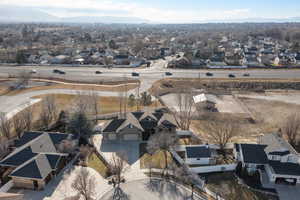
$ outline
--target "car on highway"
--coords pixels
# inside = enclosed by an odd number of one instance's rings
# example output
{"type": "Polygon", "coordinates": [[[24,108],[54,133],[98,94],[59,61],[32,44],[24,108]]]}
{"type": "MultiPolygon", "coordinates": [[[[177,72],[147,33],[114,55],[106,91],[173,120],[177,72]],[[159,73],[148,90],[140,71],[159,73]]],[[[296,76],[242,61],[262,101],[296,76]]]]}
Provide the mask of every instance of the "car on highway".
{"type": "Polygon", "coordinates": [[[55,69],[54,68],[53,73],[59,73],[61,71],[57,69],[55,69]]]}
{"type": "Polygon", "coordinates": [[[249,77],[251,75],[248,73],[244,73],[243,76],[245,77],[249,77]]]}
{"type": "Polygon", "coordinates": [[[66,72],[62,71],[60,71],[59,74],[66,74],[66,72]]]}
{"type": "Polygon", "coordinates": [[[98,74],[102,74],[102,72],[101,71],[97,71],[94,73],[98,74]]]}
{"type": "Polygon", "coordinates": [[[233,74],[229,74],[228,77],[230,78],[234,78],[237,77],[233,74]]]}
{"type": "Polygon", "coordinates": [[[135,72],[132,72],[132,76],[139,76],[139,73],[135,72]]]}
{"type": "Polygon", "coordinates": [[[167,76],[171,76],[174,75],[170,72],[165,72],[165,75],[167,76]]]}
{"type": "Polygon", "coordinates": [[[33,69],[29,72],[32,74],[36,74],[37,72],[37,70],[33,69]]]}
{"type": "Polygon", "coordinates": [[[213,76],[213,73],[209,72],[208,73],[207,71],[206,76],[213,76]]]}

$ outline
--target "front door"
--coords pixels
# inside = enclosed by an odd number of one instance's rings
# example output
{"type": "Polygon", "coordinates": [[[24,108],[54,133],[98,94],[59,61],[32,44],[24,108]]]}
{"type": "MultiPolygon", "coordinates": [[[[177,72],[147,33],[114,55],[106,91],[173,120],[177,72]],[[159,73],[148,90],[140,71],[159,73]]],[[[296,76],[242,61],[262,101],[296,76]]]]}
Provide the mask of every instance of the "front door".
{"type": "Polygon", "coordinates": [[[34,190],[38,190],[38,181],[34,180],[33,182],[34,190]]]}

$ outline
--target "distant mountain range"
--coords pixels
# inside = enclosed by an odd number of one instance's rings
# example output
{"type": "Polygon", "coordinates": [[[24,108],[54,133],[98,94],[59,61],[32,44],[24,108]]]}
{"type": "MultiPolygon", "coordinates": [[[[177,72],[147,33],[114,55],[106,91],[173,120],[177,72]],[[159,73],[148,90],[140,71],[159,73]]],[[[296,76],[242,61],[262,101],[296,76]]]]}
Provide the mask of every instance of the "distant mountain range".
{"type": "MultiPolygon", "coordinates": [[[[18,7],[0,6],[0,23],[14,23],[23,22],[27,23],[32,22],[48,23],[52,22],[67,23],[118,23],[137,24],[146,23],[161,23],[159,22],[154,22],[144,19],[136,17],[127,17],[105,16],[87,16],[69,17],[61,18],[47,13],[38,8],[24,7],[18,7]]],[[[275,23],[292,22],[300,22],[300,17],[293,17],[289,18],[256,18],[238,19],[234,19],[204,20],[206,21],[200,20],[188,22],[191,23],[242,23],[246,22],[253,23],[264,23],[271,22],[275,23]]]]}
{"type": "Polygon", "coordinates": [[[16,22],[14,23],[21,22],[39,22],[43,23],[49,22],[72,23],[130,23],[149,23],[149,21],[141,18],[133,17],[126,17],[104,16],[89,16],[69,17],[61,18],[57,17],[35,8],[15,7],[0,7],[0,22],[4,23],[5,22],[11,23],[16,22]]]}

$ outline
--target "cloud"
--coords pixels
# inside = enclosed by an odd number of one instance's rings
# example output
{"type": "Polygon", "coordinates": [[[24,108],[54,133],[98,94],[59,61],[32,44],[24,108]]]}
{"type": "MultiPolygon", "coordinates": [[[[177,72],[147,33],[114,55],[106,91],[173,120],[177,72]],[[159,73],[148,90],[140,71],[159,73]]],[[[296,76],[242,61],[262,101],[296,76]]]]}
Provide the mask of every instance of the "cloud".
{"type": "Polygon", "coordinates": [[[199,10],[180,10],[162,9],[158,7],[150,6],[133,2],[122,2],[115,0],[1,0],[0,5],[33,7],[38,8],[48,13],[61,17],[71,17],[83,15],[96,16],[122,16],[143,18],[155,22],[165,22],[178,23],[199,21],[208,20],[226,19],[241,18],[245,18],[249,16],[250,10],[248,9],[220,10],[203,11],[199,10]]]}

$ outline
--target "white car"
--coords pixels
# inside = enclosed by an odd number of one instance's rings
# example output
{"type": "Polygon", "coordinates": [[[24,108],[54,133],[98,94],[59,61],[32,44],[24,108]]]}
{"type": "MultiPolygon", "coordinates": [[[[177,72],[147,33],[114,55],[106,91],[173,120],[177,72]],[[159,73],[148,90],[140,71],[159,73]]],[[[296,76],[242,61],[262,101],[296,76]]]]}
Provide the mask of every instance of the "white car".
{"type": "Polygon", "coordinates": [[[36,74],[37,72],[37,70],[33,69],[29,72],[32,74],[36,74]]]}

